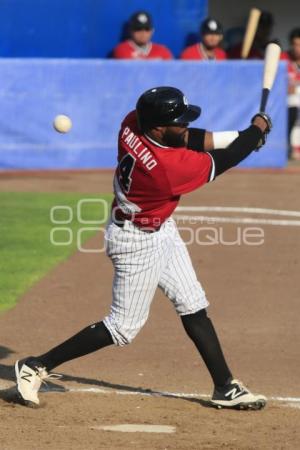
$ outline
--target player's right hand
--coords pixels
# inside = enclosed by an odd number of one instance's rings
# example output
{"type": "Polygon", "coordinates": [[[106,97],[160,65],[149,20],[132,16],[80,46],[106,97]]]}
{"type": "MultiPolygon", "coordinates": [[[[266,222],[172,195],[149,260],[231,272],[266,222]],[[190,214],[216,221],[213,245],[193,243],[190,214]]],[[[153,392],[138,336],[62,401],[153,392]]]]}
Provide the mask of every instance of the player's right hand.
{"type": "Polygon", "coordinates": [[[272,121],[269,115],[268,115],[264,112],[258,112],[253,117],[252,116],[251,123],[259,127],[263,133],[268,133],[271,131],[272,127],[272,121]]]}
{"type": "Polygon", "coordinates": [[[259,150],[266,142],[268,133],[271,131],[272,127],[272,121],[270,117],[265,113],[263,112],[259,112],[252,117],[251,122],[253,125],[257,126],[261,130],[263,134],[262,138],[259,142],[257,147],[256,150],[259,150]]]}

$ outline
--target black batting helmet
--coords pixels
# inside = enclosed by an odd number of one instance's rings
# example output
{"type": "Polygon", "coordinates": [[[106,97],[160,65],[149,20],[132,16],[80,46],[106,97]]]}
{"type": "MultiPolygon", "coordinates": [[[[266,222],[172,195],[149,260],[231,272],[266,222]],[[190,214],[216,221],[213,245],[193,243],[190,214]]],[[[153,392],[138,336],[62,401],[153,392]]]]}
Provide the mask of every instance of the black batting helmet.
{"type": "Polygon", "coordinates": [[[136,107],[137,117],[140,128],[143,130],[159,126],[180,125],[187,124],[195,120],[200,116],[201,108],[195,105],[189,105],[185,96],[179,89],[172,87],[158,87],[145,91],[140,97],[137,102],[136,107]]]}

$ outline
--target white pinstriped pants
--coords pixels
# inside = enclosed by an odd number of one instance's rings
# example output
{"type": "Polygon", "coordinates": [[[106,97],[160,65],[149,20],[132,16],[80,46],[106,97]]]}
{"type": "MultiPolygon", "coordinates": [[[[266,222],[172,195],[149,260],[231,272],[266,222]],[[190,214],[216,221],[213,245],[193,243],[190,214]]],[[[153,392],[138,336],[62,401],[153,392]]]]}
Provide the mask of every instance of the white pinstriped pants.
{"type": "Polygon", "coordinates": [[[171,217],[161,227],[159,231],[152,233],[147,233],[141,230],[130,221],[126,221],[122,229],[112,222],[107,225],[105,240],[106,240],[106,253],[111,259],[114,267],[113,298],[110,314],[104,319],[104,323],[110,332],[116,345],[122,346],[131,342],[145,323],[148,317],[151,303],[158,286],[174,304],[176,310],[179,315],[191,314],[209,306],[203,289],[197,278],[187,249],[179,234],[175,221],[171,217]]]}

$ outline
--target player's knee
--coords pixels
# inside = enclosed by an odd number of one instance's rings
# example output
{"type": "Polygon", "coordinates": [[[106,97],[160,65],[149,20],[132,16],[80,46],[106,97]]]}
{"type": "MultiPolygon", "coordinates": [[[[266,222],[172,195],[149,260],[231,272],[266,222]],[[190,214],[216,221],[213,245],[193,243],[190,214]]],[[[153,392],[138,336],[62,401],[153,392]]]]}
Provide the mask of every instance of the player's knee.
{"type": "Polygon", "coordinates": [[[108,329],[111,335],[115,345],[122,346],[129,345],[133,340],[136,336],[144,324],[139,324],[134,326],[130,326],[120,323],[116,322],[110,315],[104,319],[104,323],[108,329]]]}

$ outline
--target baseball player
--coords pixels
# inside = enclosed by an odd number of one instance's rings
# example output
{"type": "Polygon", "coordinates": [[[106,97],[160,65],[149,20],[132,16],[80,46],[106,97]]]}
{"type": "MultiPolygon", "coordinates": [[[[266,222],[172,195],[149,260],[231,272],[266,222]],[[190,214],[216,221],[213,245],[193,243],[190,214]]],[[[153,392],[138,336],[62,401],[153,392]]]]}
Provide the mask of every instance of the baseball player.
{"type": "Polygon", "coordinates": [[[169,60],[173,58],[171,51],[166,46],[152,42],[151,40],[154,32],[152,17],[145,11],[139,11],[132,15],[129,21],[129,34],[130,38],[122,42],[116,46],[113,52],[113,57],[117,59],[150,59],[169,60]]]}
{"type": "Polygon", "coordinates": [[[200,29],[201,42],[191,45],[184,49],[180,56],[180,59],[193,60],[223,60],[227,58],[225,51],[220,47],[221,43],[223,39],[223,28],[220,22],[212,18],[208,18],[202,22],[200,29]]]}
{"type": "Polygon", "coordinates": [[[17,361],[15,365],[18,393],[25,404],[39,404],[38,393],[41,383],[51,376],[50,371],[61,364],[110,345],[125,346],[131,342],[146,322],[154,293],[158,286],[172,302],[180,318],[187,334],[195,344],[211,375],[214,385],[211,404],[216,407],[243,409],[262,409],[267,399],[261,395],[255,395],[234,378],[226,362],[213,325],[206,312],[208,301],[194,270],[186,247],[171,216],[179,201],[181,195],[192,191],[213,180],[228,169],[236,165],[263,144],[271,128],[271,122],[267,114],[259,113],[254,116],[249,127],[241,132],[236,131],[212,133],[201,129],[187,127],[190,123],[199,117],[201,109],[197,106],[189,104],[183,93],[174,87],[157,87],[144,92],[137,101],[136,109],[127,115],[121,125],[118,143],[118,163],[114,178],[114,199],[111,215],[106,232],[107,255],[111,258],[114,268],[113,297],[110,313],[104,320],[90,325],[63,343],[44,354],[17,361]]]}

